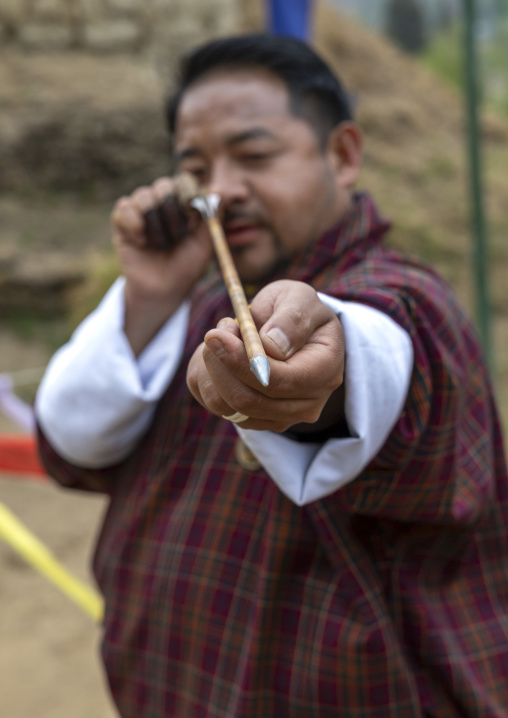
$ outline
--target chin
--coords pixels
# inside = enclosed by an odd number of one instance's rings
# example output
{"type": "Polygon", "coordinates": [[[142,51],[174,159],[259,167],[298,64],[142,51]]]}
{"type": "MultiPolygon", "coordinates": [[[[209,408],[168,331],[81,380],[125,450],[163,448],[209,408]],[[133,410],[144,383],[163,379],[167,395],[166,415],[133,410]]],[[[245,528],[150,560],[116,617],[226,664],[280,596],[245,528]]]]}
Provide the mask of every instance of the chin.
{"type": "Polygon", "coordinates": [[[247,285],[261,285],[266,283],[267,279],[267,275],[264,273],[257,273],[247,272],[239,274],[242,284],[247,285]]]}
{"type": "Polygon", "coordinates": [[[275,274],[277,273],[287,265],[287,261],[272,264],[268,267],[256,268],[250,267],[244,271],[238,270],[240,279],[244,285],[252,285],[263,286],[269,283],[273,279],[275,274]]]}
{"type": "Polygon", "coordinates": [[[241,262],[236,263],[237,270],[240,278],[243,283],[261,284],[269,277],[273,274],[274,268],[272,264],[264,265],[259,265],[253,262],[249,262],[242,258],[241,262]]]}
{"type": "Polygon", "coordinates": [[[263,285],[269,282],[276,272],[285,267],[290,262],[290,257],[288,253],[281,251],[277,251],[277,247],[270,246],[256,247],[250,246],[237,251],[233,250],[232,254],[239,277],[244,284],[252,284],[263,285]]]}

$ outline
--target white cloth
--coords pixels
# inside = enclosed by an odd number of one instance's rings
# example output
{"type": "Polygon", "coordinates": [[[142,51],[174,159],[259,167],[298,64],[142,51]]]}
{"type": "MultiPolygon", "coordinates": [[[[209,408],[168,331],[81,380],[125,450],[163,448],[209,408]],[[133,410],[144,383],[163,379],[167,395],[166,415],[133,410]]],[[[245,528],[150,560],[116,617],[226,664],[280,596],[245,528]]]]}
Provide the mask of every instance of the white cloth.
{"type": "MultiPolygon", "coordinates": [[[[57,352],[50,364],[37,394],[35,408],[38,420],[48,440],[64,458],[79,466],[91,468],[106,467],[126,457],[149,426],[157,403],[170,383],[181,358],[188,324],[189,306],[185,303],[160,331],[136,361],[123,331],[123,279],[118,279],[97,308],[78,328],[69,342],[57,352]]],[[[344,439],[331,439],[323,444],[302,444],[276,433],[235,428],[277,485],[295,504],[302,505],[332,493],[356,477],[380,449],[398,418],[405,402],[413,365],[412,344],[409,335],[388,316],[372,308],[319,295],[337,313],[344,329],[346,352],[345,390],[346,394],[345,414],[351,436],[344,439]]]]}
{"type": "Polygon", "coordinates": [[[323,444],[295,442],[284,436],[265,431],[258,432],[237,427],[238,433],[282,491],[297,505],[304,505],[332,493],[355,478],[377,453],[382,446],[401,413],[407,393],[413,365],[413,350],[409,335],[388,316],[373,308],[358,304],[345,302],[320,294],[321,301],[331,307],[341,321],[344,333],[346,353],[345,390],[345,414],[350,434],[350,438],[330,439],[323,444]]]}
{"type": "Polygon", "coordinates": [[[35,405],[36,416],[47,438],[58,453],[67,460],[81,467],[100,468],[113,464],[126,457],[149,426],[157,403],[170,383],[181,360],[190,307],[188,303],[183,304],[171,319],[136,360],[123,330],[124,313],[123,294],[124,282],[123,277],[115,282],[98,307],[77,329],[68,343],[55,354],[50,363],[37,393],[35,405]]]}

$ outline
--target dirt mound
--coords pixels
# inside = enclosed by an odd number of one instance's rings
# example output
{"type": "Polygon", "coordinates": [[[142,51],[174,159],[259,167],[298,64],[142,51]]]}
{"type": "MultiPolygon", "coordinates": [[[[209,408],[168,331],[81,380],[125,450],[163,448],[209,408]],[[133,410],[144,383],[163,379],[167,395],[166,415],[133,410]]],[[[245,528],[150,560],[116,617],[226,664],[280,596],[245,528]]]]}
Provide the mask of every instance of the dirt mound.
{"type": "Polygon", "coordinates": [[[5,50],[0,65],[0,189],[20,192],[47,190],[74,191],[115,196],[168,169],[168,145],[163,123],[162,94],[155,69],[146,58],[97,58],[76,53],[35,57],[5,50]]]}
{"type": "MultiPolygon", "coordinates": [[[[40,189],[90,191],[94,189],[113,196],[168,169],[167,142],[163,124],[163,99],[167,89],[163,78],[171,74],[165,70],[157,73],[152,54],[108,58],[74,53],[32,56],[5,49],[0,62],[0,188],[5,190],[40,189]]],[[[367,163],[375,166],[385,162],[388,153],[378,145],[383,144],[418,167],[418,148],[445,136],[457,149],[462,135],[462,110],[459,98],[385,41],[321,2],[316,17],[315,43],[343,78],[358,106],[358,117],[367,135],[367,163]],[[407,147],[413,150],[407,158],[407,147]]],[[[247,3],[245,29],[257,29],[260,23],[258,2],[247,3]]],[[[504,127],[501,139],[506,143],[507,133],[504,127]]]]}
{"type": "MultiPolygon", "coordinates": [[[[4,211],[6,201],[20,202],[20,215],[2,227],[11,246],[21,246],[22,253],[46,251],[81,253],[92,245],[105,248],[108,243],[107,209],[114,198],[169,170],[168,145],[162,117],[171,55],[155,48],[147,54],[105,57],[73,52],[29,56],[5,47],[0,56],[0,190],[10,194],[10,200],[0,199],[0,211],[4,211]],[[101,217],[102,225],[84,219],[68,228],[61,195],[78,198],[86,218],[101,217]]],[[[464,98],[426,71],[419,62],[394,48],[389,42],[322,2],[317,4],[313,42],[339,74],[351,94],[365,137],[365,163],[359,185],[371,191],[394,224],[391,242],[427,258],[454,284],[463,301],[473,309],[472,266],[473,262],[464,98]]],[[[507,321],[506,273],[508,262],[508,248],[504,239],[508,228],[505,201],[508,191],[508,123],[503,119],[488,114],[483,120],[486,197],[492,265],[489,286],[496,320],[507,321]]],[[[243,30],[252,31],[263,27],[261,0],[243,0],[243,30]]],[[[508,373],[504,359],[500,370],[508,373]]]]}
{"type": "MultiPolygon", "coordinates": [[[[163,103],[167,90],[168,67],[161,65],[162,51],[133,56],[96,57],[77,52],[35,56],[4,49],[0,64],[0,191],[28,195],[71,191],[79,195],[92,215],[100,200],[103,217],[104,203],[169,170],[169,157],[163,118],[163,103]]],[[[394,219],[393,243],[429,258],[454,284],[465,302],[470,304],[470,272],[471,248],[464,99],[425,70],[418,62],[397,50],[388,42],[322,2],[317,4],[314,34],[316,46],[338,72],[352,96],[365,136],[365,163],[360,185],[372,191],[387,215],[394,219]]],[[[508,125],[497,117],[484,117],[491,251],[496,261],[491,284],[493,306],[502,314],[507,306],[503,276],[508,258],[504,240],[508,222],[504,208],[508,187],[508,177],[504,170],[508,157],[508,125]]],[[[53,227],[47,219],[22,229],[21,236],[37,237],[27,249],[54,246],[61,252],[69,240],[59,225],[58,207],[48,207],[53,227]]],[[[257,30],[263,25],[261,0],[244,0],[243,30],[257,30]]],[[[90,246],[86,226],[73,228],[74,248],[90,246]]],[[[40,203],[41,216],[46,211],[40,203]]]]}
{"type": "MultiPolygon", "coordinates": [[[[57,201],[43,205],[49,193],[75,193],[90,218],[98,211],[103,219],[112,199],[169,170],[168,146],[163,119],[163,105],[171,61],[160,62],[165,53],[156,49],[143,55],[96,57],[77,52],[56,54],[27,55],[5,48],[0,57],[0,190],[23,196],[24,207],[37,205],[38,221],[29,210],[3,231],[23,238],[23,252],[52,248],[60,253],[72,247],[72,252],[97,244],[95,224],[93,238],[88,222],[76,223],[69,232],[57,201]]],[[[315,44],[340,75],[351,94],[365,135],[365,162],[360,185],[372,191],[386,214],[395,221],[392,242],[431,260],[456,287],[464,301],[471,306],[470,264],[472,252],[468,192],[468,176],[464,105],[463,98],[385,40],[322,2],[317,4],[314,32],[315,44]]],[[[491,252],[496,261],[490,284],[493,305],[500,315],[506,311],[505,275],[508,253],[504,240],[508,222],[504,206],[508,190],[508,125],[497,117],[484,117],[487,194],[491,252]]],[[[243,0],[243,30],[257,30],[263,26],[261,0],[243,0]]],[[[108,244],[108,227],[104,222],[102,247],[108,244]]]]}
{"type": "MultiPolygon", "coordinates": [[[[160,66],[161,52],[134,56],[95,57],[77,52],[34,56],[4,49],[0,64],[0,189],[7,191],[73,191],[111,199],[169,169],[168,147],[163,120],[163,102],[169,70],[160,66]]],[[[322,2],[317,4],[314,43],[344,80],[352,95],[366,136],[364,184],[375,191],[384,207],[401,223],[401,233],[418,228],[415,249],[439,253],[439,247],[455,251],[454,236],[467,232],[466,189],[466,161],[463,102],[462,98],[389,43],[322,2]],[[432,223],[425,208],[432,207],[432,223]]],[[[493,147],[496,153],[508,151],[508,125],[492,116],[484,121],[487,148],[493,147]]],[[[508,180],[500,173],[490,179],[489,192],[494,223],[501,221],[508,180]]],[[[244,30],[259,29],[262,25],[261,0],[244,0],[244,30]]]]}

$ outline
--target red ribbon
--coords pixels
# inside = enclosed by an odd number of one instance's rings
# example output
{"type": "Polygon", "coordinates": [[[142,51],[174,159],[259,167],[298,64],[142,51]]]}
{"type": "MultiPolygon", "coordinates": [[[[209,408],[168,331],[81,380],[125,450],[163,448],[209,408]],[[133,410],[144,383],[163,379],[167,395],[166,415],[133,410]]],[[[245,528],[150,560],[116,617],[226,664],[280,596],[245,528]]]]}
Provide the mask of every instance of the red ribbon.
{"type": "Polygon", "coordinates": [[[37,444],[35,437],[31,435],[2,435],[0,438],[0,472],[11,473],[18,475],[22,478],[41,480],[47,480],[47,475],[39,459],[37,444]]]}

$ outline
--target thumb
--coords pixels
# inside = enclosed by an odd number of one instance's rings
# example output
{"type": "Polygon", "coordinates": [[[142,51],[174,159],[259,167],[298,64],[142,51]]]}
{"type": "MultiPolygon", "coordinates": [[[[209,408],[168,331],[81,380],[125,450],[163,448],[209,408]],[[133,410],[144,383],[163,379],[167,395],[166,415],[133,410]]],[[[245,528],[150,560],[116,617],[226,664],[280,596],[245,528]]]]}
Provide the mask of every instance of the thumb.
{"type": "Polygon", "coordinates": [[[286,360],[302,348],[309,340],[317,329],[327,323],[334,316],[330,309],[321,302],[315,290],[305,283],[287,280],[270,283],[257,294],[252,303],[251,310],[257,325],[261,327],[259,331],[266,353],[274,359],[286,360]]]}

